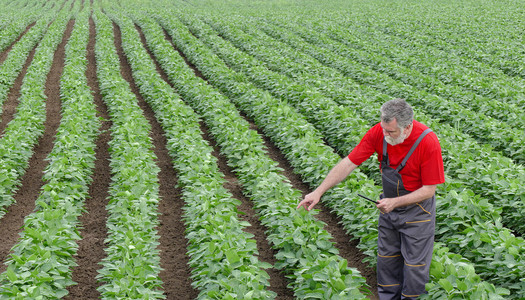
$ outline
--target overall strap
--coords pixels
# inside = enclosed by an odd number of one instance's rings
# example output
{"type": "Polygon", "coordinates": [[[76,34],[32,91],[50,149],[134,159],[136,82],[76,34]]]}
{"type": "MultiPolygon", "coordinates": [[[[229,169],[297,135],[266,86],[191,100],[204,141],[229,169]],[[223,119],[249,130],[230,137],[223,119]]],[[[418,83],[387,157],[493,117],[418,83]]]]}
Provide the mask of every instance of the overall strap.
{"type": "Polygon", "coordinates": [[[427,128],[418,138],[413,145],[405,157],[396,169],[397,172],[399,172],[405,167],[406,163],[417,147],[421,141],[428,133],[432,132],[433,131],[429,128],[427,128]]]}
{"type": "Polygon", "coordinates": [[[387,166],[389,166],[390,165],[388,156],[387,151],[387,143],[385,138],[383,138],[383,162],[384,160],[387,166]]]}

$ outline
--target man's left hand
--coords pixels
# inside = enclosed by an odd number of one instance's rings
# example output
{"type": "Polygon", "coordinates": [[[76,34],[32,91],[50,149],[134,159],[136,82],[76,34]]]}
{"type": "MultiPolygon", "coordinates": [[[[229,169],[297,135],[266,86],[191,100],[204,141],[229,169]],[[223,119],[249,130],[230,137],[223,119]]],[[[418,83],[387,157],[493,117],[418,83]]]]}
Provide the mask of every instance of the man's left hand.
{"type": "Polygon", "coordinates": [[[375,206],[379,209],[384,213],[388,213],[395,209],[397,206],[396,207],[397,202],[395,198],[384,198],[379,200],[377,205],[375,206]]]}

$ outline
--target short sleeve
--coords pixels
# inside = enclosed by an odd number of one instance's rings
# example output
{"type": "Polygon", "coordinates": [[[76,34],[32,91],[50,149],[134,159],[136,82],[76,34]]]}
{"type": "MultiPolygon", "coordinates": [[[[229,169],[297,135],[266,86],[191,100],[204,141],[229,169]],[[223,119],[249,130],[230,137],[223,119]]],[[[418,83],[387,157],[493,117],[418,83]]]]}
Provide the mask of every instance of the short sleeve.
{"type": "Polygon", "coordinates": [[[354,164],[359,165],[365,161],[373,154],[377,151],[377,147],[378,139],[382,139],[382,130],[379,123],[378,124],[369,129],[365,134],[358,145],[349,153],[348,157],[354,164]]]}
{"type": "Polygon", "coordinates": [[[444,167],[441,149],[438,138],[435,134],[431,134],[427,143],[425,143],[424,151],[425,155],[421,163],[421,183],[424,185],[431,185],[440,184],[445,182],[444,167]]]}

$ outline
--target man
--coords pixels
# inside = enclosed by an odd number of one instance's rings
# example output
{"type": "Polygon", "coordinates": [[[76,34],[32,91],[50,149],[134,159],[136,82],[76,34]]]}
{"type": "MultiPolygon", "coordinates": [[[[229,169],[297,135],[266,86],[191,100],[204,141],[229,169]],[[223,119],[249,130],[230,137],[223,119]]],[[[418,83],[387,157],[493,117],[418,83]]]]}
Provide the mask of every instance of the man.
{"type": "Polygon", "coordinates": [[[393,99],[383,104],[380,111],[382,120],[370,129],[350,154],[333,167],[321,184],[301,201],[298,206],[310,210],[315,206],[326,191],[342,181],[359,165],[371,156],[374,152],[378,153],[378,158],[382,175],[383,191],[376,207],[380,210],[378,226],[378,244],[377,275],[379,299],[413,299],[426,292],[425,285],[429,280],[429,272],[434,240],[435,222],[435,191],[438,184],[444,183],[444,170],[440,144],[436,136],[428,127],[413,119],[413,109],[404,99],[393,99]]]}

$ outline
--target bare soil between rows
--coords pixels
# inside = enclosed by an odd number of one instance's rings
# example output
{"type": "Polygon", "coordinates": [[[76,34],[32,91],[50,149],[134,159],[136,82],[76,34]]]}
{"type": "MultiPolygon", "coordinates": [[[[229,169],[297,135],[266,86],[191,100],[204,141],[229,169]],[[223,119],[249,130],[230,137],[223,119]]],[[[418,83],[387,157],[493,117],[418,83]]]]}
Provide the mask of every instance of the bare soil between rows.
{"type": "MultiPolygon", "coordinates": [[[[177,176],[166,147],[166,138],[151,109],[142,98],[131,74],[131,69],[121,47],[119,27],[114,26],[115,42],[119,56],[122,76],[129,82],[133,92],[137,95],[138,102],[152,127],[151,136],[158,159],[157,163],[161,170],[159,176],[161,200],[158,207],[160,223],[158,230],[160,237],[161,266],[163,270],[159,275],[164,284],[163,289],[167,299],[195,299],[199,292],[191,286],[191,271],[188,265],[189,258],[186,254],[187,240],[184,234],[185,228],[182,216],[184,203],[180,190],[176,188],[177,176]]],[[[82,239],[78,242],[79,250],[76,259],[78,265],[73,271],[73,280],[79,284],[67,288],[70,294],[65,299],[99,299],[101,295],[96,289],[102,284],[96,280],[101,261],[105,258],[104,241],[107,236],[106,220],[107,214],[105,207],[108,201],[111,178],[109,146],[111,124],[108,112],[101,95],[96,74],[96,63],[94,51],[95,31],[93,20],[90,18],[90,38],[87,51],[88,68],[86,74],[88,83],[92,90],[99,116],[103,119],[100,134],[96,142],[96,159],[93,180],[85,207],[86,211],[80,218],[82,239]]],[[[4,263],[12,246],[16,243],[25,217],[30,214],[35,207],[34,203],[43,184],[42,179],[43,171],[47,162],[45,158],[52,149],[55,132],[60,120],[59,78],[63,68],[65,42],[73,27],[74,22],[70,22],[55,56],[54,62],[46,84],[48,96],[46,130],[44,135],[40,140],[31,159],[29,168],[22,180],[22,185],[15,197],[17,204],[10,207],[7,214],[0,221],[0,258],[4,263]]],[[[206,127],[202,124],[203,137],[214,147],[214,154],[218,159],[220,169],[225,175],[227,181],[226,186],[234,196],[242,202],[239,210],[245,214],[241,217],[253,225],[245,229],[253,234],[257,243],[260,260],[275,264],[274,252],[266,238],[265,232],[266,228],[260,224],[252,202],[243,195],[242,188],[206,127]]],[[[331,233],[342,257],[348,260],[350,266],[357,268],[366,279],[373,294],[370,299],[377,299],[376,272],[361,261],[366,257],[356,246],[357,242],[352,240],[341,226],[337,217],[320,204],[318,218],[327,224],[325,229],[331,233]]],[[[269,156],[278,163],[293,186],[305,195],[312,190],[300,180],[280,151],[263,135],[269,156]]],[[[293,299],[293,292],[287,287],[288,281],[284,274],[275,268],[266,270],[270,276],[270,289],[278,294],[277,299],[293,299]]],[[[15,93],[9,105],[13,111],[17,105],[15,93]]],[[[23,76],[22,74],[12,90],[19,90],[23,76]]],[[[156,62],[158,71],[168,83],[167,77],[156,62]]],[[[252,129],[262,133],[252,121],[245,117],[250,122],[252,129]]],[[[195,66],[188,63],[195,71],[197,75],[205,79],[195,66]]],[[[0,264],[0,271],[5,271],[5,264],[0,264]]],[[[142,31],[137,27],[143,39],[142,31]]],[[[26,65],[31,61],[29,57],[26,65]]]]}
{"type": "MultiPolygon", "coordinates": [[[[23,79],[31,62],[32,62],[36,49],[36,45],[30,52],[19,74],[15,80],[13,85],[9,92],[5,101],[1,112],[0,127],[0,137],[2,137],[5,129],[8,123],[13,119],[20,95],[20,91],[22,84],[23,79]]],[[[0,54],[0,66],[4,63],[7,58],[9,53],[15,44],[33,27],[35,23],[30,24],[10,46],[6,48],[6,50],[0,54]]]]}
{"type": "MultiPolygon", "coordinates": [[[[44,92],[47,98],[46,105],[46,120],[44,124],[45,129],[43,134],[35,148],[32,156],[29,162],[29,166],[21,180],[21,186],[14,196],[16,203],[10,206],[2,219],[0,219],[0,260],[5,263],[0,264],[0,272],[4,272],[6,268],[5,262],[11,249],[18,240],[21,229],[24,223],[24,218],[34,210],[35,206],[35,202],[43,185],[42,177],[44,170],[48,163],[45,159],[51,151],[53,147],[53,142],[61,119],[60,112],[61,109],[59,84],[63,69],[64,63],[65,44],[70,35],[74,25],[74,19],[68,23],[61,42],[58,46],[53,58],[52,66],[46,80],[46,84],[44,92]]],[[[19,84],[21,84],[21,80],[17,80],[12,90],[20,90],[19,84]]],[[[16,102],[10,102],[10,105],[15,105],[16,102]]],[[[28,59],[26,65],[32,60],[28,59]]]]}
{"type": "Polygon", "coordinates": [[[104,241],[107,236],[107,230],[106,226],[107,214],[105,208],[108,202],[109,194],[109,186],[111,179],[109,146],[110,134],[109,130],[112,124],[105,104],[102,99],[96,72],[96,62],[94,49],[95,45],[95,26],[93,20],[90,18],[90,33],[87,48],[87,68],[86,72],[87,82],[92,91],[97,110],[97,115],[103,120],[100,129],[101,132],[96,141],[96,156],[93,180],[90,186],[88,199],[86,199],[85,206],[86,212],[79,218],[82,228],[80,232],[82,239],[78,242],[79,248],[76,259],[78,266],[73,270],[72,279],[78,284],[68,289],[69,294],[65,299],[100,299],[100,294],[96,289],[101,285],[96,281],[97,271],[101,266],[98,263],[105,257],[104,248],[105,244],[104,241]]]}

